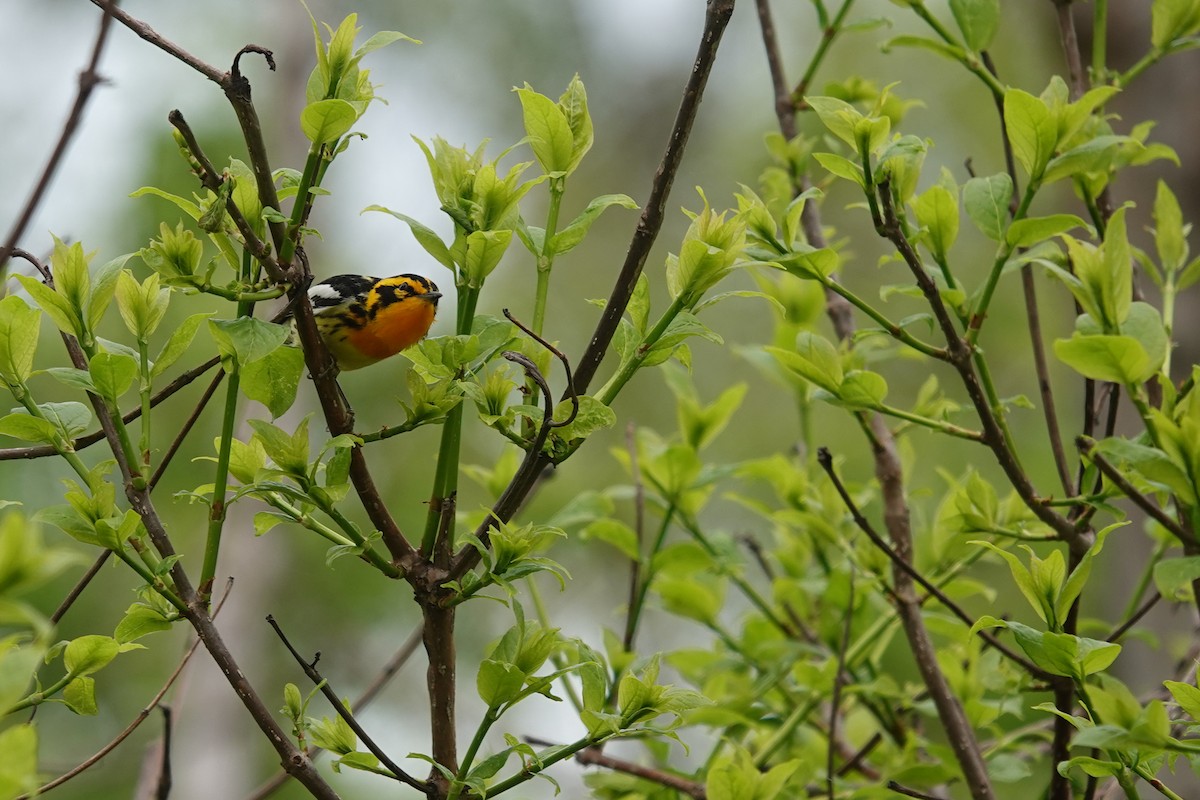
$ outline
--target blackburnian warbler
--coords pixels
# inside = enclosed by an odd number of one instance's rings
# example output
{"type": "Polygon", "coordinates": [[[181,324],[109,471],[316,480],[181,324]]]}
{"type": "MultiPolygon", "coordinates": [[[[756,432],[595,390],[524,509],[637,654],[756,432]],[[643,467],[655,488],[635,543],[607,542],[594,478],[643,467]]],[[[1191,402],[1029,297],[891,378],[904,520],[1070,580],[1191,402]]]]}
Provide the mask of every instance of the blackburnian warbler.
{"type": "Polygon", "coordinates": [[[341,370],[352,370],[367,366],[389,357],[414,344],[425,336],[434,320],[438,301],[442,295],[435,284],[425,277],[414,274],[403,274],[385,278],[349,274],[335,276],[310,286],[308,293],[318,331],[341,370]]]}

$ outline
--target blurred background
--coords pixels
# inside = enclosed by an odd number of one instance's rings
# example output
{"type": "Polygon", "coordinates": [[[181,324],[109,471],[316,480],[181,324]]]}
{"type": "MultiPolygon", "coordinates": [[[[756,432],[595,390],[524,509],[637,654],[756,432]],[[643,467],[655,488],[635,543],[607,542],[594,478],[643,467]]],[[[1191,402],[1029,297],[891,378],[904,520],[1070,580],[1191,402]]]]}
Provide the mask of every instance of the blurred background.
{"type": "MultiPolygon", "coordinates": [[[[520,0],[340,3],[310,0],[312,15],[333,25],[355,10],[365,35],[392,28],[422,41],[378,50],[364,62],[387,105],[374,104],[357,127],[367,135],[336,161],[310,222],[323,234],[306,243],[318,279],[343,272],[419,272],[452,289],[452,279],[393,217],[359,212],[374,203],[407,213],[448,236],[416,137],[474,146],[486,139],[493,157],[524,136],[515,86],[526,84],[556,99],[575,72],[586,82],[596,144],[568,186],[562,219],[571,219],[595,195],[623,192],[644,203],[695,54],[704,10],[700,0],[520,0]]],[[[99,264],[139,248],[180,213],[161,200],[128,196],[150,184],[187,197],[197,188],[170,136],[167,113],[179,108],[218,167],[230,156],[245,158],[230,106],[214,84],[115,24],[100,66],[103,76],[77,137],[20,246],[38,254],[49,253],[51,232],[98,252],[99,264]]],[[[340,694],[355,696],[420,620],[406,590],[344,560],[324,568],[324,543],[286,526],[255,538],[251,502],[234,507],[221,570],[237,581],[219,622],[238,660],[272,708],[280,706],[285,680],[309,688],[262,619],[272,613],[302,652],[322,651],[321,666],[340,694]]],[[[0,55],[0,228],[7,230],[41,172],[90,54],[100,11],[83,0],[6,0],[0,13],[8,37],[0,55]]],[[[752,2],[742,0],[730,26],[671,200],[666,224],[647,266],[656,311],[666,306],[662,264],[687,227],[679,207],[699,208],[698,185],[716,208],[731,206],[739,184],[753,185],[768,162],[762,136],[776,129],[771,88],[752,2]]],[[[925,51],[879,49],[893,35],[924,32],[893,3],[859,2],[852,18],[890,17],[895,24],[843,36],[818,74],[812,91],[855,74],[925,102],[906,118],[903,132],[933,137],[922,187],[945,165],[961,183],[967,158],[980,175],[1003,169],[993,102],[974,78],[925,51]]],[[[302,167],[307,146],[297,123],[314,54],[310,23],[301,4],[279,0],[183,2],[128,0],[122,7],[198,57],[222,69],[250,41],[273,50],[279,71],[271,73],[257,56],[243,58],[275,167],[302,167]]],[[[202,652],[169,699],[176,718],[172,763],[178,800],[245,797],[275,770],[275,756],[202,652]]],[[[694,345],[695,381],[704,401],[739,381],[751,386],[742,410],[709,454],[728,462],[789,451],[799,434],[791,396],[743,355],[772,338],[771,315],[758,299],[720,304],[705,315],[729,346],[694,345]]],[[[1131,172],[1114,187],[1115,202],[1135,201],[1130,233],[1143,238],[1157,176],[1167,178],[1190,218],[1196,218],[1199,108],[1194,102],[1195,53],[1168,59],[1112,104],[1120,131],[1147,117],[1162,121],[1152,137],[1177,149],[1184,168],[1162,162],[1131,172]]],[[[41,711],[44,771],[57,775],[93,752],[128,722],[158,688],[186,645],[183,629],[149,639],[151,650],[126,655],[98,679],[100,716],[81,720],[56,707],[41,711]]],[[[636,223],[636,212],[610,209],[582,246],[557,262],[546,331],[574,359],[585,347],[600,312],[586,299],[607,297],[636,223]]],[[[673,401],[656,370],[641,373],[615,405],[621,424],[587,444],[590,455],[566,463],[526,509],[526,519],[544,519],[581,491],[627,480],[607,449],[623,447],[626,421],[668,433],[675,428],[673,401]]],[[[546,581],[558,626],[599,646],[601,627],[621,625],[626,572],[608,549],[571,540],[552,553],[576,575],[566,595],[546,581]]],[[[1036,93],[1063,64],[1050,0],[1008,0],[994,55],[1001,79],[1036,93]]],[[[421,526],[438,434],[429,427],[369,449],[371,463],[405,530],[421,526]]],[[[363,721],[392,754],[427,750],[423,653],[415,655],[363,721]]],[[[837,185],[824,206],[825,221],[847,245],[846,280],[870,300],[880,285],[905,280],[859,212],[843,211],[856,198],[837,185]]],[[[155,717],[101,764],[56,792],[56,797],[101,799],[133,797],[145,750],[162,728],[155,717]]],[[[342,380],[363,431],[402,420],[404,359],[396,359],[342,380]]],[[[126,570],[110,566],[61,625],[62,638],[110,630],[133,599],[126,570]]],[[[970,465],[992,470],[979,450],[919,435],[922,457],[910,480],[920,517],[930,518],[943,485],[932,464],[959,475],[970,465]]],[[[479,313],[531,315],[535,265],[515,243],[482,297],[479,313]]],[[[1190,625],[1183,610],[1159,608],[1149,621],[1164,634],[1162,653],[1133,641],[1116,670],[1138,691],[1142,664],[1159,677],[1190,625]]],[[[168,474],[159,498],[204,484],[219,420],[213,403],[168,474]]],[[[61,498],[58,463],[0,461],[0,487],[33,509],[61,498]]],[[[819,38],[809,3],[789,2],[774,9],[789,76],[795,83],[819,38]]],[[[1111,4],[1111,63],[1127,67],[1149,46],[1149,2],[1111,4]]],[[[816,427],[855,479],[868,480],[872,464],[864,441],[837,410],[816,408],[816,427]]],[[[459,615],[461,664],[470,665],[511,622],[499,604],[471,603],[459,615]]],[[[505,718],[504,731],[560,742],[577,736],[569,712],[542,701],[505,718]]],[[[203,536],[204,508],[183,498],[160,501],[195,563],[203,536]]],[[[1016,282],[1003,286],[992,336],[1027,337],[1016,282]]],[[[705,640],[707,634],[649,616],[642,639],[664,649],[705,640]]],[[[1068,334],[1074,316],[1064,291],[1047,287],[1041,299],[1048,338],[1068,334]]],[[[1001,395],[1037,395],[1028,355],[997,366],[1001,395]]],[[[469,422],[464,463],[490,465],[503,449],[501,438],[469,422]]],[[[718,497],[705,510],[713,530],[745,531],[761,523],[718,497]]],[[[161,407],[157,425],[165,440],[190,412],[204,380],[161,407]]],[[[959,248],[970,275],[983,275],[991,247],[964,222],[959,248]]],[[[929,372],[903,364],[884,366],[893,398],[911,398],[929,372]]],[[[1194,298],[1177,313],[1180,368],[1196,361],[1194,298]]],[[[460,730],[467,736],[480,712],[471,668],[461,669],[460,730]]],[[[380,779],[345,773],[335,784],[347,799],[380,797],[380,779]]],[[[1128,535],[1115,542],[1105,566],[1128,561],[1135,575],[1146,539],[1128,535]]],[[[83,568],[69,572],[34,598],[49,612],[83,568]]],[[[1035,448],[1044,430],[1040,411],[1026,410],[1013,419],[1035,448]]],[[[1078,382],[1060,370],[1059,399],[1066,415],[1080,406],[1078,382]]],[[[583,795],[578,766],[563,764],[553,772],[568,797],[583,795]]],[[[493,498],[465,481],[459,507],[474,513],[493,498]]],[[[317,406],[306,385],[282,425],[287,428],[317,406]]],[[[1096,598],[1087,613],[1118,615],[1126,593],[1119,590],[1107,608],[1096,598]]],[[[450,333],[454,314],[447,296],[432,335],[450,333]]],[[[538,198],[522,206],[531,225],[545,218],[538,198]]],[[[60,357],[46,335],[38,364],[48,366],[60,357]]],[[[895,319],[918,309],[898,296],[888,308],[895,319]]],[[[182,367],[199,362],[208,344],[204,331],[182,367]]],[[[525,798],[552,795],[544,783],[514,793],[525,798]]],[[[1111,569],[1105,579],[1122,586],[1133,578],[1111,569]]],[[[732,288],[754,288],[751,276],[738,275],[732,288]]],[[[174,319],[200,309],[175,302],[174,319]]],[[[533,158],[519,148],[508,162],[533,158]]],[[[277,797],[306,796],[293,786],[277,797]]],[[[1049,467],[1036,481],[1051,486],[1049,467]]],[[[59,390],[43,377],[47,397],[59,390]]]]}

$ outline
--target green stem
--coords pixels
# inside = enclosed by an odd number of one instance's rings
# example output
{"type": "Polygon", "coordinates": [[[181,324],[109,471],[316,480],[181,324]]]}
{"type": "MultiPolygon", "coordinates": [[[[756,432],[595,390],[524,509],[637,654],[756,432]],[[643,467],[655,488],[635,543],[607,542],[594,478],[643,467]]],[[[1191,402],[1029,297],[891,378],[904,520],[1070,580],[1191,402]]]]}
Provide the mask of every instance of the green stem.
{"type": "Polygon", "coordinates": [[[141,462],[144,474],[149,474],[151,470],[151,397],[152,389],[148,345],[147,341],[139,339],[140,370],[139,381],[141,411],[140,436],[141,462]]]}
{"type": "Polygon", "coordinates": [[[262,497],[262,499],[288,516],[297,524],[321,536],[335,545],[342,546],[355,545],[354,541],[350,538],[322,523],[276,495],[262,497]]]}
{"type": "Polygon", "coordinates": [[[983,434],[977,431],[970,430],[944,421],[923,416],[884,404],[880,404],[872,407],[874,411],[957,437],[977,442],[983,442],[983,434]]]}
{"type": "Polygon", "coordinates": [[[198,586],[199,596],[202,602],[208,602],[215,577],[223,527],[227,515],[226,499],[232,444],[237,417],[237,402],[240,385],[239,371],[235,368],[227,377],[225,405],[209,517],[204,555],[198,586]]]}
{"type": "MultiPolygon", "coordinates": [[[[797,86],[796,93],[802,95],[811,84],[819,67],[838,34],[842,32],[842,24],[855,0],[845,0],[832,21],[826,24],[825,20],[819,20],[823,29],[821,38],[812,58],[809,63],[797,86]]],[[[822,13],[818,15],[824,18],[826,14],[822,13]]],[[[798,100],[803,98],[793,98],[798,100]]]]}
{"type": "MultiPolygon", "coordinates": [[[[443,427],[430,502],[422,539],[421,552],[427,559],[434,553],[444,503],[457,492],[457,486],[464,404],[460,402],[449,411],[443,427]]],[[[457,316],[457,335],[469,335],[479,295],[479,289],[460,283],[459,306],[457,316]]]]}
{"type": "Polygon", "coordinates": [[[1,716],[6,716],[24,709],[38,706],[54,695],[62,691],[74,677],[68,672],[48,688],[32,693],[4,711],[1,716]]]}
{"type": "MultiPolygon", "coordinates": [[[[458,800],[465,785],[465,780],[469,773],[471,767],[485,736],[492,726],[499,718],[501,711],[494,707],[489,707],[480,723],[470,744],[464,756],[448,796],[446,800],[458,800]]],[[[493,793],[489,792],[489,797],[493,793]]]]}
{"type": "Polygon", "coordinates": [[[1165,553],[1168,547],[1167,540],[1160,539],[1156,544],[1151,556],[1142,570],[1137,583],[1123,614],[1117,619],[1126,620],[1131,618],[1141,604],[1141,599],[1152,578],[1154,568],[1165,553]]]}
{"type": "Polygon", "coordinates": [[[320,509],[331,518],[352,542],[361,549],[364,557],[381,572],[391,578],[401,578],[401,573],[389,560],[384,558],[369,544],[356,525],[346,517],[329,499],[323,492],[310,492],[309,496],[320,509]]]}
{"type": "Polygon", "coordinates": [[[683,293],[672,301],[672,303],[649,332],[644,336],[633,357],[626,361],[594,397],[605,405],[610,405],[622,388],[640,367],[652,347],[658,342],[677,315],[684,310],[685,299],[683,293]]]}
{"type": "Polygon", "coordinates": [[[122,549],[111,551],[121,560],[138,574],[150,586],[182,614],[186,614],[188,610],[187,606],[161,578],[153,574],[146,565],[132,558],[122,549]]]}
{"type": "MultiPolygon", "coordinates": [[[[977,305],[972,314],[971,321],[965,337],[967,344],[973,348],[977,341],[985,318],[1003,269],[1014,249],[1011,245],[1005,243],[995,260],[977,305]]],[[[1020,204],[1013,216],[1010,225],[1024,218],[1039,187],[1037,181],[1031,181],[1027,187],[1020,204]]]]}
{"type": "Polygon", "coordinates": [[[280,248],[279,259],[280,264],[290,264],[299,243],[299,229],[307,213],[308,208],[312,201],[310,191],[314,184],[322,162],[321,145],[313,144],[310,148],[298,187],[288,227],[288,234],[280,248]]]}
{"type": "Polygon", "coordinates": [[[935,347],[918,339],[910,334],[903,328],[892,321],[844,285],[834,280],[821,281],[823,286],[841,296],[876,322],[892,337],[913,349],[927,356],[943,361],[948,358],[945,349],[935,347]]]}
{"type": "Polygon", "coordinates": [[[1003,97],[1006,88],[990,73],[975,54],[967,49],[963,43],[957,40],[949,30],[918,0],[910,6],[915,13],[932,28],[943,41],[960,53],[959,60],[967,69],[984,83],[996,97],[1003,97]]]}
{"type": "MultiPolygon", "coordinates": [[[[237,416],[237,403],[240,386],[240,365],[235,364],[233,370],[228,373],[225,403],[207,532],[205,548],[198,588],[199,601],[206,604],[210,598],[215,578],[223,527],[227,515],[226,496],[228,487],[229,465],[237,416]]],[[[248,250],[244,250],[242,258],[242,280],[248,280],[252,273],[252,260],[248,250]]],[[[254,306],[253,302],[242,301],[237,304],[236,318],[251,315],[254,306]]]]}
{"type": "Polygon", "coordinates": [[[528,781],[538,773],[558,762],[571,757],[580,751],[604,741],[604,737],[586,737],[568,745],[554,748],[554,752],[547,756],[540,757],[536,763],[538,766],[533,767],[528,771],[524,770],[488,788],[488,798],[494,797],[528,781]]]}
{"type": "Polygon", "coordinates": [[[548,297],[550,278],[555,254],[549,250],[551,241],[556,233],[562,197],[565,190],[565,178],[551,178],[549,188],[549,202],[542,251],[537,257],[537,280],[534,313],[531,328],[538,335],[542,334],[548,297]]]}
{"type": "MultiPolygon", "coordinates": [[[[1162,307],[1163,325],[1168,341],[1171,341],[1174,324],[1174,316],[1176,296],[1177,292],[1175,271],[1170,270],[1164,278],[1164,285],[1162,291],[1162,307]]],[[[1161,371],[1169,380],[1171,372],[1171,360],[1173,348],[1168,347],[1161,371]]]]}
{"type": "Polygon", "coordinates": [[[1122,88],[1127,87],[1132,81],[1138,77],[1147,69],[1152,66],[1165,56],[1166,52],[1164,49],[1155,47],[1151,49],[1128,70],[1120,75],[1116,81],[1116,85],[1122,88]]]}
{"type": "Polygon", "coordinates": [[[754,765],[762,770],[769,762],[772,756],[788,741],[799,726],[804,723],[813,712],[820,705],[820,698],[815,695],[802,705],[798,705],[754,756],[754,765]]]}

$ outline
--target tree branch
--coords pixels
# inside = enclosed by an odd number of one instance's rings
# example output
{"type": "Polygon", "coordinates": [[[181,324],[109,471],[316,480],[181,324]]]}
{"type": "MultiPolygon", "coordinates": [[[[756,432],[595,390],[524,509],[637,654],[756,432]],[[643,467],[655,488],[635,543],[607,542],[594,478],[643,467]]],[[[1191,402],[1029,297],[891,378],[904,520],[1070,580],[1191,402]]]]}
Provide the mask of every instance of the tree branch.
{"type": "Polygon", "coordinates": [[[85,108],[95,87],[104,80],[96,71],[107,40],[113,17],[120,13],[117,7],[117,0],[93,0],[103,11],[89,62],[79,77],[79,86],[76,96],[53,151],[45,166],[39,179],[0,248],[0,282],[4,279],[6,265],[40,204],[67,149],[79,126],[85,108]]]}
{"type": "Polygon", "coordinates": [[[643,210],[620,273],[588,346],[579,360],[573,382],[573,392],[578,395],[585,394],[610,344],[631,297],[635,285],[664,220],[666,203],[698,112],[708,78],[713,66],[721,39],[734,9],[734,0],[708,0],[702,38],[692,71],[686,86],[667,148],[653,181],[649,198],[643,210]]]}

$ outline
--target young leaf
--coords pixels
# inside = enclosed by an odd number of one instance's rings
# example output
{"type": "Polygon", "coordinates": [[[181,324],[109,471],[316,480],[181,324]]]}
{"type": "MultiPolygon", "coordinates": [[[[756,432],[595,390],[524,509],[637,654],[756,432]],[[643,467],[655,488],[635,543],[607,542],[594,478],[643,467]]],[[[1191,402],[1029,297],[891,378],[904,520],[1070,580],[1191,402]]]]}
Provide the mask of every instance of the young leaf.
{"type": "Polygon", "coordinates": [[[978,177],[968,180],[963,189],[964,206],[969,217],[984,234],[994,241],[1003,241],[1008,219],[1009,204],[1012,196],[1012,182],[1007,174],[1002,173],[986,177],[978,177]]]}
{"type": "Polygon", "coordinates": [[[299,349],[291,347],[280,347],[244,366],[241,371],[242,379],[240,386],[247,397],[260,402],[267,407],[273,418],[277,418],[289,409],[294,401],[304,366],[304,355],[299,349]]]}
{"type": "Polygon", "coordinates": [[[571,169],[574,144],[572,132],[564,111],[551,99],[535,91],[526,82],[525,87],[516,89],[522,106],[524,125],[529,143],[539,163],[547,174],[565,174],[571,169]]]}
{"type": "Polygon", "coordinates": [[[39,324],[40,312],[30,306],[22,299],[14,294],[0,299],[0,378],[11,384],[23,384],[30,376],[38,341],[40,328],[39,324]]]}

